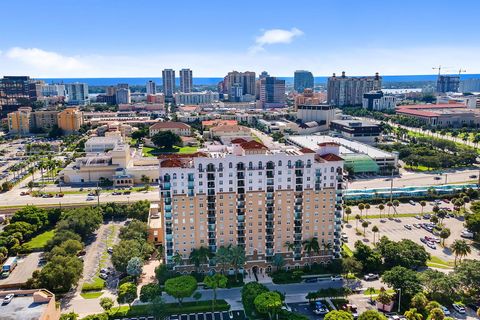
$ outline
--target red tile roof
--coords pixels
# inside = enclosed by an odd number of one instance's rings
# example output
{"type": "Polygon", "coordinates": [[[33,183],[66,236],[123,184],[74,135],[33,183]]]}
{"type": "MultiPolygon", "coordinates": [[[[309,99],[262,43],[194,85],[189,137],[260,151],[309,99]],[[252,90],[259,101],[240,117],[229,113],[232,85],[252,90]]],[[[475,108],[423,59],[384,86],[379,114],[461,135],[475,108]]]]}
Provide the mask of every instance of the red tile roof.
{"type": "Polygon", "coordinates": [[[157,122],[150,127],[150,129],[190,129],[190,126],[184,123],[180,122],[157,122]]]}
{"type": "Polygon", "coordinates": [[[321,155],[321,159],[322,158],[327,161],[343,161],[343,158],[342,158],[337,155],[330,153],[329,154],[321,155]]]}
{"type": "Polygon", "coordinates": [[[396,111],[397,113],[410,115],[428,117],[435,117],[439,115],[439,114],[434,112],[434,111],[421,110],[411,109],[407,109],[409,108],[403,109],[397,109],[396,111]]]}
{"type": "Polygon", "coordinates": [[[305,154],[308,153],[316,153],[316,152],[308,148],[301,148],[299,151],[305,154]]]}
{"type": "Polygon", "coordinates": [[[159,154],[157,158],[160,159],[182,159],[187,158],[204,157],[208,157],[208,155],[206,153],[202,152],[197,152],[193,153],[187,153],[181,154],[171,153],[159,154]]]}
{"type": "Polygon", "coordinates": [[[318,146],[341,146],[337,143],[333,142],[321,142],[323,143],[318,143],[318,146]]]}
{"type": "Polygon", "coordinates": [[[250,140],[252,141],[245,142],[239,145],[245,150],[262,149],[269,149],[264,145],[254,140],[250,140]]]}
{"type": "Polygon", "coordinates": [[[248,142],[248,141],[242,138],[236,138],[232,140],[231,139],[231,143],[237,144],[241,144],[247,142],[248,142]]]}
{"type": "Polygon", "coordinates": [[[416,105],[406,105],[398,106],[397,109],[442,109],[447,108],[445,109],[454,108],[466,108],[467,106],[463,104],[418,104],[416,105]]]}

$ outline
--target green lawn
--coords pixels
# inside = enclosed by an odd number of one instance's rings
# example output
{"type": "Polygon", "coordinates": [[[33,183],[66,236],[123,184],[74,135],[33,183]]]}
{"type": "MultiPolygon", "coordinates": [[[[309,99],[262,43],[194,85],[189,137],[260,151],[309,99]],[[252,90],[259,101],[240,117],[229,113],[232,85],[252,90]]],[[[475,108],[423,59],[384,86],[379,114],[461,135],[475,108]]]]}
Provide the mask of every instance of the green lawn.
{"type": "Polygon", "coordinates": [[[260,143],[264,143],[262,141],[257,135],[253,134],[252,133],[253,139],[253,140],[259,142],[260,143]]]}
{"type": "Polygon", "coordinates": [[[33,238],[25,244],[28,248],[33,250],[38,249],[43,249],[47,242],[52,239],[55,234],[55,230],[53,229],[40,234],[33,238]]]}
{"type": "Polygon", "coordinates": [[[345,244],[344,245],[343,243],[342,248],[344,252],[347,256],[352,257],[353,255],[353,253],[351,249],[345,244]]]}
{"type": "Polygon", "coordinates": [[[81,293],[81,296],[85,299],[95,299],[103,295],[103,292],[99,291],[92,291],[94,292],[89,292],[81,293]]]}
{"type": "MultiPolygon", "coordinates": [[[[181,306],[176,303],[170,303],[166,304],[166,313],[171,314],[183,314],[203,312],[212,312],[212,303],[211,299],[206,301],[190,302],[183,302],[181,306]]],[[[148,304],[142,305],[124,306],[116,307],[112,308],[111,312],[109,316],[111,318],[143,316],[151,315],[151,311],[148,304]]],[[[224,300],[218,299],[215,305],[215,311],[226,311],[230,309],[230,305],[224,300]]]]}
{"type": "Polygon", "coordinates": [[[427,261],[427,266],[432,267],[443,269],[450,269],[454,267],[454,261],[446,261],[440,258],[435,256],[431,256],[430,260],[427,261]]]}
{"type": "Polygon", "coordinates": [[[146,147],[145,145],[142,150],[142,155],[145,157],[155,157],[163,153],[174,153],[183,154],[194,153],[198,150],[198,146],[191,146],[177,147],[173,147],[173,149],[167,150],[162,150],[158,148],[146,147]]]}
{"type": "MultiPolygon", "coordinates": [[[[383,219],[387,219],[390,217],[396,219],[394,218],[409,217],[414,217],[421,214],[420,212],[418,213],[401,213],[393,215],[392,211],[390,215],[385,214],[387,213],[382,213],[381,217],[380,214],[370,215],[367,216],[365,215],[362,216],[362,219],[378,219],[382,218],[383,219]]],[[[355,216],[350,215],[348,218],[348,221],[354,221],[355,223],[355,216]]],[[[425,210],[424,214],[429,212],[427,212],[425,210]]],[[[360,224],[362,223],[359,223],[359,227],[360,229],[360,224]]]]}

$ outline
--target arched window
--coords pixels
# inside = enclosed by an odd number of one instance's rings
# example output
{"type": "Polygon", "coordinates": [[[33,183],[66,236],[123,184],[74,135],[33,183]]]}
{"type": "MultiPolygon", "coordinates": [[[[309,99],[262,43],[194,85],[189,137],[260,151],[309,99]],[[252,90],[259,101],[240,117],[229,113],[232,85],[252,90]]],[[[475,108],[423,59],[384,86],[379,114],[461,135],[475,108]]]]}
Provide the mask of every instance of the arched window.
{"type": "Polygon", "coordinates": [[[203,168],[202,164],[199,164],[198,169],[199,171],[203,171],[203,168]]]}
{"type": "Polygon", "coordinates": [[[292,163],[291,160],[288,160],[288,167],[291,167],[292,163]]]}
{"type": "Polygon", "coordinates": [[[334,172],[335,170],[335,168],[333,167],[331,167],[331,172],[334,172]]]}
{"type": "Polygon", "coordinates": [[[253,163],[251,162],[249,162],[248,168],[251,169],[253,169],[253,163]]]}
{"type": "Polygon", "coordinates": [[[176,173],[173,173],[173,179],[175,180],[177,177],[176,173]]]}
{"type": "Polygon", "coordinates": [[[259,161],[258,166],[259,169],[262,169],[263,165],[261,161],[259,161]]]}
{"type": "Polygon", "coordinates": [[[223,164],[221,163],[219,163],[219,170],[223,170],[223,164]]]}
{"type": "Polygon", "coordinates": [[[229,162],[229,168],[233,168],[233,163],[231,162],[229,162]]]}
{"type": "Polygon", "coordinates": [[[280,159],[278,162],[278,166],[282,166],[282,161],[280,159]]]}
{"type": "Polygon", "coordinates": [[[311,161],[309,158],[307,161],[307,166],[310,167],[311,165],[311,161]]]}

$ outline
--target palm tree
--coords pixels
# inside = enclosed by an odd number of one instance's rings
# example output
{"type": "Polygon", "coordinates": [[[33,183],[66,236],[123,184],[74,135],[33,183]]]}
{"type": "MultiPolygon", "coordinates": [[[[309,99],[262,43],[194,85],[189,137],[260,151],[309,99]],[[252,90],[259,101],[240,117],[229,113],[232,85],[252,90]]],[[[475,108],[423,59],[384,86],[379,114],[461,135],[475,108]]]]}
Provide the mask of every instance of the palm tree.
{"type": "Polygon", "coordinates": [[[360,215],[363,216],[363,210],[365,209],[365,205],[363,203],[359,203],[361,204],[358,204],[358,208],[360,211],[360,215]]]}
{"type": "Polygon", "coordinates": [[[374,287],[370,287],[366,289],[365,292],[365,293],[370,295],[370,301],[373,301],[373,294],[375,294],[375,289],[374,287]]]}
{"type": "Polygon", "coordinates": [[[144,185],[145,186],[145,190],[147,190],[147,192],[150,186],[150,178],[148,176],[144,175],[142,175],[140,181],[141,179],[141,181],[144,185]]]}
{"type": "Polygon", "coordinates": [[[235,246],[230,249],[231,253],[231,263],[235,270],[235,276],[237,283],[238,281],[238,272],[241,267],[242,269],[244,265],[246,260],[246,256],[245,251],[243,247],[239,245],[235,246]]]}
{"type": "Polygon", "coordinates": [[[194,264],[195,266],[196,272],[198,273],[202,264],[206,264],[213,255],[209,250],[209,249],[203,246],[199,247],[201,248],[196,249],[192,249],[192,250],[189,257],[190,262],[194,264]]]}
{"type": "Polygon", "coordinates": [[[40,168],[41,174],[42,188],[44,185],[44,173],[43,171],[46,167],[46,162],[45,164],[44,160],[41,160],[38,165],[39,170],[40,168]]]}
{"type": "Polygon", "coordinates": [[[173,255],[172,260],[175,266],[181,266],[183,263],[183,258],[181,254],[178,251],[173,255]]]}
{"type": "Polygon", "coordinates": [[[370,204],[365,204],[366,216],[367,220],[368,218],[368,211],[371,207],[370,204]]]}
{"type": "Polygon", "coordinates": [[[388,214],[387,214],[389,218],[390,214],[390,210],[392,206],[393,205],[391,201],[388,201],[386,204],[388,208],[388,214]]]}
{"type": "Polygon", "coordinates": [[[28,189],[29,187],[29,192],[31,193],[33,189],[34,185],[33,181],[29,181],[27,184],[28,189]]]}
{"type": "Polygon", "coordinates": [[[329,242],[325,243],[327,242],[322,242],[322,244],[321,244],[326,255],[329,251],[331,251],[333,247],[332,243],[329,242]]]}
{"type": "Polygon", "coordinates": [[[356,229],[358,229],[358,223],[361,218],[361,216],[357,214],[355,217],[356,221],[356,229]]]}
{"type": "Polygon", "coordinates": [[[442,246],[445,246],[445,241],[451,234],[451,232],[449,228],[444,228],[441,230],[439,235],[442,240],[442,246]]]}
{"type": "Polygon", "coordinates": [[[352,213],[352,211],[350,207],[346,207],[344,210],[344,212],[347,216],[347,220],[348,222],[349,218],[348,216],[352,213]]]}
{"type": "Polygon", "coordinates": [[[375,244],[375,237],[376,233],[380,232],[379,231],[379,228],[377,226],[373,226],[372,228],[373,238],[373,244],[375,244]]]}
{"type": "Polygon", "coordinates": [[[420,200],[421,211],[422,216],[423,214],[424,208],[426,205],[426,201],[422,200],[421,202],[420,200]]]}
{"type": "Polygon", "coordinates": [[[284,265],[285,263],[285,261],[282,255],[283,254],[278,253],[273,256],[273,260],[272,262],[275,267],[276,267],[276,271],[280,270],[284,265]]]}
{"type": "Polygon", "coordinates": [[[231,261],[231,245],[227,246],[229,247],[221,246],[220,246],[216,253],[215,258],[217,263],[220,264],[222,269],[222,273],[226,273],[227,266],[231,261]]]}
{"type": "Polygon", "coordinates": [[[382,215],[382,213],[385,208],[384,204],[381,204],[378,206],[380,214],[380,219],[382,215]]]}
{"type": "Polygon", "coordinates": [[[284,246],[287,250],[288,251],[294,252],[296,247],[294,243],[289,241],[286,241],[284,245],[284,246]]]}
{"type": "Polygon", "coordinates": [[[364,235],[366,238],[366,229],[368,226],[369,225],[367,221],[363,221],[365,222],[362,222],[362,226],[364,230],[364,235]]]}
{"type": "Polygon", "coordinates": [[[393,200],[393,203],[392,203],[395,209],[394,211],[396,215],[397,213],[398,215],[398,212],[396,208],[399,207],[400,203],[399,200],[393,200]]]}
{"type": "Polygon", "coordinates": [[[460,257],[459,261],[461,261],[461,258],[466,255],[471,253],[471,249],[467,242],[464,240],[455,240],[452,245],[451,248],[452,251],[455,255],[455,263],[454,261],[455,267],[457,262],[457,257],[460,257]]]}
{"type": "Polygon", "coordinates": [[[405,316],[407,320],[423,320],[423,316],[422,314],[418,312],[416,308],[410,308],[409,310],[405,311],[404,316],[405,316]]]}
{"type": "Polygon", "coordinates": [[[313,237],[313,238],[306,240],[305,239],[302,243],[304,247],[304,249],[307,253],[310,261],[309,262],[310,266],[311,264],[312,251],[318,254],[320,250],[320,246],[317,237],[313,237]]]}

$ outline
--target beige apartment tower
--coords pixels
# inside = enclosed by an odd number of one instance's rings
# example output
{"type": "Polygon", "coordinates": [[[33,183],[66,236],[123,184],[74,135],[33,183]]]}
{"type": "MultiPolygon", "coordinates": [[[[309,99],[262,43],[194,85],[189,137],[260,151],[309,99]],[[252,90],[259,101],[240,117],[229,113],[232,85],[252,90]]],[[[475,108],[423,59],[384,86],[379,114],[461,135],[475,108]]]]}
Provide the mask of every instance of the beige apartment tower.
{"type": "MultiPolygon", "coordinates": [[[[184,258],[184,265],[175,267],[188,271],[193,268],[187,260],[193,248],[206,247],[213,253],[221,246],[240,246],[244,248],[247,259],[245,269],[249,271],[269,271],[273,257],[278,254],[284,257],[287,269],[314,263],[328,263],[333,257],[340,257],[341,212],[343,181],[343,161],[338,155],[338,144],[320,146],[317,151],[285,145],[279,150],[269,150],[264,144],[239,138],[232,140],[231,145],[213,149],[205,149],[193,154],[160,156],[159,180],[160,190],[160,201],[156,215],[162,216],[162,228],[158,228],[158,219],[153,220],[157,234],[156,238],[164,241],[166,263],[172,263],[172,257],[178,253],[184,258]],[[317,237],[321,250],[309,257],[302,247],[302,242],[317,237]],[[293,243],[293,249],[287,249],[285,243],[293,243]],[[158,235],[159,230],[164,234],[158,235]]],[[[212,263],[207,270],[220,270],[212,263]]]]}

